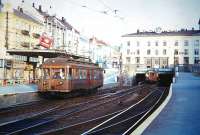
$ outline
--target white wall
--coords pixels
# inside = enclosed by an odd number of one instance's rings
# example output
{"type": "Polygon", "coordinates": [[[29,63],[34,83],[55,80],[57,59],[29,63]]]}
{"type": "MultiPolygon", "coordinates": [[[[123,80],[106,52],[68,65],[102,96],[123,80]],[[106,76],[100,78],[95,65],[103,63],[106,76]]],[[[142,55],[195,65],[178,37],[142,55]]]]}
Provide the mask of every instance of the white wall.
{"type": "MultiPolygon", "coordinates": [[[[123,43],[122,49],[123,63],[126,64],[127,64],[126,59],[126,57],[131,57],[131,61],[130,64],[136,64],[135,59],[136,57],[140,57],[140,64],[145,64],[144,57],[169,57],[169,64],[174,64],[174,49],[178,49],[180,53],[181,52],[184,52],[184,49],[189,49],[189,53],[188,55],[180,54],[176,56],[179,57],[179,64],[183,64],[183,57],[189,56],[189,64],[194,64],[194,56],[195,58],[194,52],[194,48],[196,48],[200,49],[200,44],[197,48],[194,44],[195,40],[200,40],[200,36],[151,36],[148,37],[123,37],[122,40],[122,45],[123,43]],[[184,46],[184,41],[187,40],[188,40],[189,44],[188,46],[184,46]],[[151,55],[147,55],[147,49],[150,49],[151,51],[151,55]],[[167,54],[165,55],[163,55],[163,49],[165,49],[167,50],[167,54]],[[137,56],[136,52],[138,48],[140,50],[140,54],[138,55],[137,56]],[[155,55],[155,50],[158,49],[159,53],[158,55],[155,55]],[[167,45],[165,46],[163,46],[163,41],[167,41],[167,45]],[[128,47],[130,49],[130,53],[128,56],[127,51],[128,47]],[[174,45],[176,40],[178,41],[178,46],[176,46],[174,45]],[[147,42],[150,41],[151,45],[149,47],[147,43],[147,42]],[[127,46],[127,42],[130,41],[130,46],[127,46]],[[137,45],[137,41],[139,41],[140,45],[138,47],[137,45]],[[155,45],[155,42],[158,41],[158,46],[155,45]]],[[[200,57],[200,55],[197,56],[200,57]]]]}

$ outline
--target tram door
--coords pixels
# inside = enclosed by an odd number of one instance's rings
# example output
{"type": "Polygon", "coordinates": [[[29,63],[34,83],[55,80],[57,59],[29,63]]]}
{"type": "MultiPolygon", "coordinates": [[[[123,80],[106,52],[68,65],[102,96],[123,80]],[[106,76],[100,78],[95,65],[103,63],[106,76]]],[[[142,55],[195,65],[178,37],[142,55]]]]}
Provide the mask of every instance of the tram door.
{"type": "Polygon", "coordinates": [[[91,86],[91,82],[90,75],[91,77],[91,72],[88,68],[87,71],[87,87],[90,88],[91,86]]]}
{"type": "Polygon", "coordinates": [[[68,89],[71,89],[69,90],[73,89],[72,86],[72,68],[70,67],[68,68],[67,69],[67,73],[68,85],[68,89]]]}

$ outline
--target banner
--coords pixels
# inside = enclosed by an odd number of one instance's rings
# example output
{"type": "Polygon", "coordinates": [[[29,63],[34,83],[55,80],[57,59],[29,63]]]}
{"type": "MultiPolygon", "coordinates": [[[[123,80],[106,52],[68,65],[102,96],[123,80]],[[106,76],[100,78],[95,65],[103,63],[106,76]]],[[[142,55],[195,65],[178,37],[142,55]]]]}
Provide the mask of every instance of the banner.
{"type": "Polygon", "coordinates": [[[39,41],[41,46],[45,47],[46,48],[50,48],[53,44],[53,39],[49,37],[45,34],[45,33],[41,35],[39,41]]]}

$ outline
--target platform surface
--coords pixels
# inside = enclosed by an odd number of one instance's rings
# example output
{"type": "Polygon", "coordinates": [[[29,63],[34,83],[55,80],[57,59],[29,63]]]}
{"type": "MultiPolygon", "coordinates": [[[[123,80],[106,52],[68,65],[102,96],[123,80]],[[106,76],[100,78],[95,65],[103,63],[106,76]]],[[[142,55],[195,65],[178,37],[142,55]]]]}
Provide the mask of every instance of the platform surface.
{"type": "Polygon", "coordinates": [[[200,77],[196,76],[195,76],[191,73],[179,73],[179,75],[175,84],[173,85],[172,96],[169,102],[166,106],[162,111],[155,119],[146,129],[143,133],[142,135],[199,135],[200,133],[200,77]]]}
{"type": "Polygon", "coordinates": [[[5,87],[1,86],[0,87],[0,95],[7,95],[12,94],[23,93],[36,92],[37,90],[37,85],[33,84],[26,84],[28,85],[24,84],[16,84],[18,85],[8,86],[3,86],[5,87]]]}

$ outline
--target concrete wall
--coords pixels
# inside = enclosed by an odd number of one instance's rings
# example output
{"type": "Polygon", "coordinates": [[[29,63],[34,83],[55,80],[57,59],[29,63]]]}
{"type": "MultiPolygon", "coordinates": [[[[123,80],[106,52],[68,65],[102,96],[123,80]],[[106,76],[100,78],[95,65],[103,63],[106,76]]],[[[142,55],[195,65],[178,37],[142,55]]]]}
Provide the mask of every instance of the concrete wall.
{"type": "Polygon", "coordinates": [[[22,93],[10,95],[0,95],[0,108],[3,108],[11,106],[18,104],[21,104],[30,102],[42,99],[38,96],[38,93],[34,92],[30,92],[32,93],[22,93]]]}

